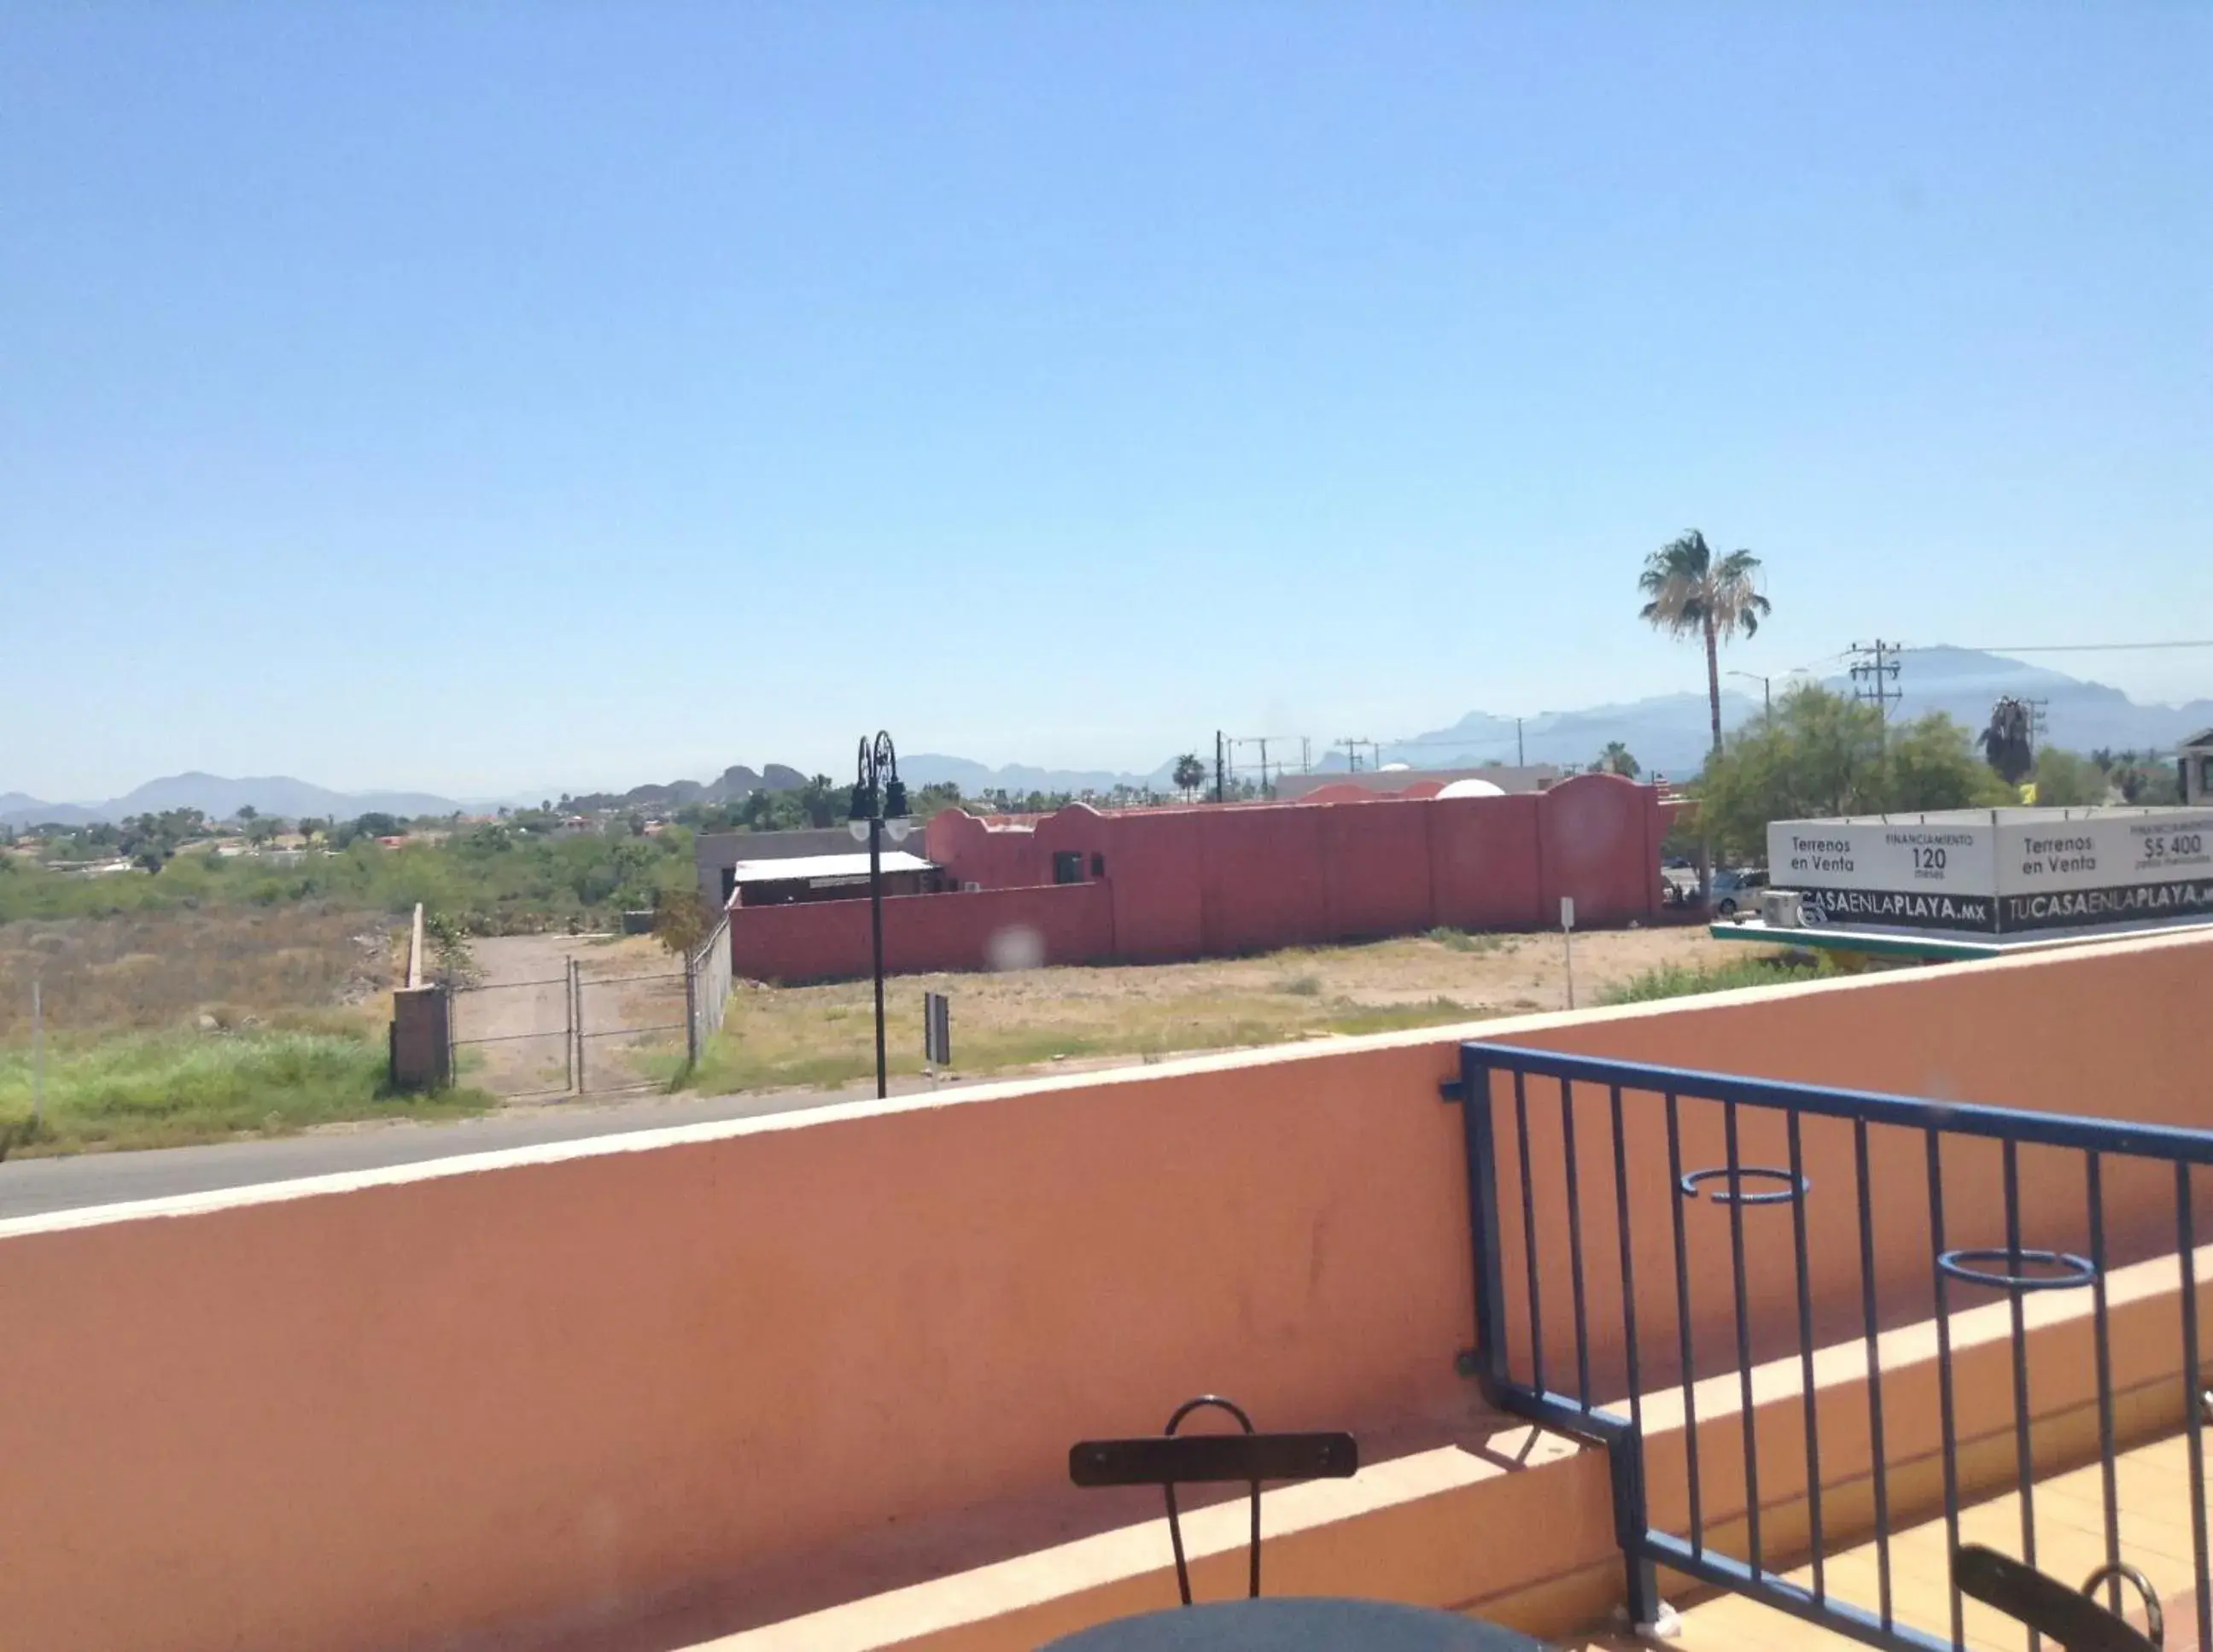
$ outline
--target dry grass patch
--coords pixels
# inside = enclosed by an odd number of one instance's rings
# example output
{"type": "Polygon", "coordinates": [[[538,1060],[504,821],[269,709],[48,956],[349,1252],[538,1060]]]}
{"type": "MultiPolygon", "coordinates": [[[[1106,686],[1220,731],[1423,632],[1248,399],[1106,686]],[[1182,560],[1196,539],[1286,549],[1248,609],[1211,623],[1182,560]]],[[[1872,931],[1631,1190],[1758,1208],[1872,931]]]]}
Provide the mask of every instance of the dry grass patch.
{"type": "Polygon", "coordinates": [[[326,1030],[383,1020],[379,994],[392,984],[389,918],[340,907],[296,905],[156,910],[101,917],[0,924],[0,1046],[28,1038],[32,978],[42,981],[45,1020],[50,1035],[162,1030],[193,1023],[203,1014],[229,1026],[287,1020],[326,1030]]]}
{"type": "MultiPolygon", "coordinates": [[[[970,1075],[1012,1071],[1065,1059],[1140,1058],[1460,1022],[1564,1005],[1564,970],[1558,936],[1437,932],[1431,936],[1176,965],[1052,969],[1004,974],[942,974],[897,977],[887,984],[887,1063],[895,1074],[922,1071],[922,997],[926,991],[951,995],[954,1070],[970,1075]]],[[[740,984],[723,1029],[688,1082],[710,1093],[792,1086],[829,1088],[874,1073],[873,1009],[869,982],[788,988],[740,984]]],[[[1661,966],[1689,966],[1741,950],[1697,930],[1598,932],[1576,938],[1576,972],[1582,994],[1661,966]]]]}
{"type": "Polygon", "coordinates": [[[385,1031],[393,974],[390,920],[344,907],[294,906],[151,909],[104,917],[0,924],[0,1155],[163,1146],[290,1132],[343,1119],[450,1116],[482,1110],[490,1099],[470,1090],[426,1098],[390,1094],[385,1031]],[[46,1039],[42,1063],[31,1052],[32,980],[40,982],[46,1039]]]}

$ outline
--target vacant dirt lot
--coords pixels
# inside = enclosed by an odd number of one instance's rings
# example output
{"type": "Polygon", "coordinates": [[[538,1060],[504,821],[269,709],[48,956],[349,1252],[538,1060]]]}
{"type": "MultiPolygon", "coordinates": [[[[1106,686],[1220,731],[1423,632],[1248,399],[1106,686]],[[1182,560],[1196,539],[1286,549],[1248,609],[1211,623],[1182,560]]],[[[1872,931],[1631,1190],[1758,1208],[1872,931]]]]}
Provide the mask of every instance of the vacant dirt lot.
{"type": "MultiPolygon", "coordinates": [[[[951,996],[954,1070],[969,1075],[1109,1058],[1156,1059],[1172,1054],[1412,1027],[1567,1007],[1567,970],[1560,936],[1441,934],[1437,936],[1167,966],[1049,969],[1015,973],[904,976],[887,983],[887,1045],[893,1071],[921,1071],[923,993],[936,991],[951,996]]],[[[694,1079],[710,1091],[844,1083],[874,1071],[872,991],[866,982],[791,989],[740,983],[724,1028],[694,1079]]],[[[1604,989],[1661,966],[1691,967],[1742,960],[1749,948],[1714,940],[1696,927],[1594,932],[1575,938],[1576,1003],[1592,1003],[1604,989]]]]}

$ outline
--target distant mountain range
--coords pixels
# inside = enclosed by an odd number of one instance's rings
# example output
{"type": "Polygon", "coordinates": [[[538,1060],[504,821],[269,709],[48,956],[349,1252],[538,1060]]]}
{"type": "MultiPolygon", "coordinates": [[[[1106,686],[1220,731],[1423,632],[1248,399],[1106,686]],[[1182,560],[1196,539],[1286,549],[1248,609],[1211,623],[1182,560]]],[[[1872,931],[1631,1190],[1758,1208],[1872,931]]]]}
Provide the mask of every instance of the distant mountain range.
{"type": "Polygon", "coordinates": [[[674,808],[692,802],[718,802],[737,800],[756,790],[779,791],[802,789],[808,777],[789,766],[770,763],[759,773],[743,765],[732,765],[714,781],[704,783],[680,780],[662,784],[644,784],[619,794],[597,793],[568,797],[569,807],[582,811],[617,808],[674,808]]]}
{"type": "Polygon", "coordinates": [[[1034,791],[1073,793],[1112,791],[1118,784],[1167,789],[1175,762],[1173,756],[1149,775],[1115,771],[1053,769],[1011,764],[995,768],[975,760],[935,753],[923,753],[899,759],[902,777],[911,786],[952,783],[960,786],[964,796],[976,796],[995,789],[1017,794],[1034,791]]]}
{"type": "MultiPolygon", "coordinates": [[[[342,793],[288,777],[234,778],[191,771],[149,782],[121,797],[91,804],[47,802],[19,792],[0,793],[0,824],[13,826],[46,824],[82,825],[179,808],[197,808],[211,820],[231,819],[241,806],[250,806],[264,815],[294,820],[305,816],[347,820],[375,811],[402,817],[488,812],[497,804],[485,800],[460,801],[436,795],[392,791],[342,793]]],[[[759,771],[734,765],[712,782],[675,781],[666,784],[646,784],[619,794],[600,793],[569,797],[570,806],[580,809],[627,808],[666,808],[696,801],[719,802],[741,797],[753,790],[796,789],[805,785],[807,777],[786,765],[768,764],[759,771]]],[[[513,799],[518,805],[538,801],[513,799]]]]}
{"type": "MultiPolygon", "coordinates": [[[[2177,707],[2137,704],[2117,689],[2002,656],[1945,646],[1907,650],[1894,683],[1902,694],[1892,715],[1908,718],[1940,710],[1973,730],[1984,726],[1995,700],[2006,696],[2042,701],[2049,741],[2070,749],[2165,750],[2213,723],[2213,700],[2201,699],[2177,707]]],[[[405,817],[487,809],[491,805],[409,792],[341,793],[287,777],[239,778],[188,773],[149,782],[124,796],[98,803],[52,803],[16,792],[0,793],[0,824],[82,824],[187,806],[223,820],[246,804],[267,815],[350,818],[375,810],[405,817]]],[[[1646,772],[1686,777],[1698,771],[1710,743],[1706,697],[1694,691],[1571,711],[1543,713],[1521,719],[1518,745],[1527,761],[1581,768],[1614,740],[1626,744],[1646,772]]],[[[1013,792],[1108,792],[1119,784],[1168,789],[1174,758],[1145,774],[1008,765],[997,768],[958,756],[922,753],[902,760],[902,776],[912,785],[951,782],[972,796],[996,788],[1013,792]]],[[[1468,767],[1518,760],[1515,719],[1477,710],[1443,728],[1381,746],[1381,760],[1423,768],[1468,767]]],[[[757,789],[796,789],[807,783],[797,769],[771,763],[759,771],[734,765],[712,781],[681,780],[571,797],[576,807],[661,808],[734,799],[757,789]]],[[[1732,728],[1760,714],[1760,701],[1731,687],[1722,696],[1724,727],[1732,728]]],[[[1346,759],[1332,752],[1317,767],[1342,771],[1346,759]]],[[[1848,677],[1826,679],[1831,688],[1849,689],[1848,677]]]]}
{"type": "Polygon", "coordinates": [[[452,813],[460,806],[448,798],[409,792],[341,793],[288,777],[229,777],[192,772],[153,780],[116,799],[92,804],[50,803],[15,792],[0,793],[0,821],[13,825],[50,823],[79,825],[184,808],[198,808],[212,819],[227,819],[247,804],[264,814],[295,819],[303,816],[346,819],[376,811],[403,817],[452,813]]]}
{"type": "MultiPolygon", "coordinates": [[[[2043,703],[2048,742],[2070,749],[2166,749],[2213,723],[2213,700],[2199,700],[2178,707],[2137,704],[2119,690],[1998,655],[1946,646],[1906,650],[1893,683],[1900,694],[1890,714],[1906,720],[1933,711],[1945,712],[1972,731],[1985,727],[1996,700],[2007,696],[2043,703]]],[[[1709,704],[1703,692],[1688,692],[1630,703],[1525,717],[1519,735],[1527,762],[1584,767],[1613,740],[1625,742],[1646,772],[1687,777],[1698,770],[1710,745],[1709,704]]],[[[1452,726],[1381,747],[1381,760],[1424,767],[1460,767],[1517,759],[1515,719],[1475,711],[1452,726]]],[[[1762,699],[1730,687],[1721,697],[1724,729],[1732,729],[1762,714],[1762,699]]],[[[1848,674],[1823,680],[1832,690],[1850,692],[1848,674]]],[[[1332,753],[1326,766],[1342,769],[1345,759],[1332,753]]]]}
{"type": "MultiPolygon", "coordinates": [[[[1992,654],[1948,647],[1907,650],[1894,683],[1902,694],[1891,713],[1904,719],[1942,710],[1972,731],[1985,727],[1996,700],[2008,696],[2043,702],[2049,741],[2072,749],[2166,749],[2213,723],[2213,700],[2199,700],[2178,707],[2137,704],[2119,690],[1992,654]]],[[[1696,689],[1632,702],[1525,716],[1518,731],[1514,717],[1475,710],[1449,726],[1380,746],[1380,759],[1417,768],[1461,768],[1521,761],[1582,769],[1614,740],[1625,743],[1646,772],[1686,777],[1698,771],[1710,746],[1710,710],[1705,693],[1696,689]]],[[[1048,769],[1012,765],[997,770],[968,759],[930,754],[904,761],[903,771],[918,783],[951,779],[970,796],[995,786],[1012,791],[1109,791],[1117,784],[1169,788],[1173,759],[1149,774],[1048,769]]],[[[1762,700],[1731,686],[1721,697],[1724,729],[1733,729],[1762,713],[1762,700]]],[[[1321,771],[1344,771],[1345,755],[1332,751],[1314,765],[1321,771]]],[[[1832,690],[1850,691],[1848,674],[1824,680],[1832,690]]]]}

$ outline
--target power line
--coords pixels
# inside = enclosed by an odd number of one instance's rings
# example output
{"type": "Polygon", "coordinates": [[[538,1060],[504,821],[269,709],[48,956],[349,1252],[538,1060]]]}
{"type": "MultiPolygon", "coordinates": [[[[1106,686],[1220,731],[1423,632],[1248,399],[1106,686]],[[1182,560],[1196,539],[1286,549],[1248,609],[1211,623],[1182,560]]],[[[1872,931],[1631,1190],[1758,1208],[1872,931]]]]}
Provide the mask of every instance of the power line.
{"type": "Polygon", "coordinates": [[[1889,705],[1902,698],[1903,692],[1898,682],[1904,645],[1878,638],[1871,644],[1854,644],[1850,651],[1854,660],[1850,668],[1853,697],[1856,701],[1873,704],[1887,726],[1889,705]]]}
{"type": "Polygon", "coordinates": [[[1217,735],[1218,747],[1226,758],[1226,776],[1234,780],[1241,765],[1236,753],[1240,747],[1257,747],[1259,753],[1260,787],[1264,794],[1267,791],[1271,771],[1279,778],[1288,766],[1281,759],[1271,762],[1267,747],[1272,742],[1283,747],[1295,741],[1301,746],[1302,771],[1308,769],[1310,753],[1309,737],[1303,735],[1232,736],[1217,735]]]}
{"type": "Polygon", "coordinates": [[[1813,674],[1820,668],[1845,660],[1851,651],[1848,649],[1834,652],[1802,665],[1791,668],[1783,673],[1772,674],[1783,677],[1813,674]]]}
{"type": "Polygon", "coordinates": [[[2000,646],[1931,645],[1901,651],[1919,652],[1934,651],[1940,647],[1955,647],[1966,651],[2005,655],[2065,652],[2094,652],[2213,648],[2213,639],[2204,640],[2150,641],[2084,644],[2000,646]]]}

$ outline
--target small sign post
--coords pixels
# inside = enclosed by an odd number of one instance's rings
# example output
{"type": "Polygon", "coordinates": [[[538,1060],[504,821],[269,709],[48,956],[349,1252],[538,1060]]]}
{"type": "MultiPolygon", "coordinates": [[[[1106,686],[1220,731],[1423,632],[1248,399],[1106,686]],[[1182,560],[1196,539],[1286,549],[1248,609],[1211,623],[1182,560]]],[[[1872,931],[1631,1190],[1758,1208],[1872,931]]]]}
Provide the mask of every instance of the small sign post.
{"type": "Polygon", "coordinates": [[[32,984],[33,1103],[33,1121],[34,1125],[43,1125],[45,1072],[41,978],[34,975],[32,984]]]}
{"type": "Polygon", "coordinates": [[[1576,1007],[1572,954],[1572,935],[1575,925],[1575,904],[1572,896],[1563,896],[1560,900],[1560,924],[1563,931],[1565,963],[1567,1004],[1570,1010],[1576,1007]]]}
{"type": "Polygon", "coordinates": [[[925,1060],[933,1069],[933,1077],[951,1065],[949,1032],[949,996],[925,991],[924,1005],[925,1060]]]}

